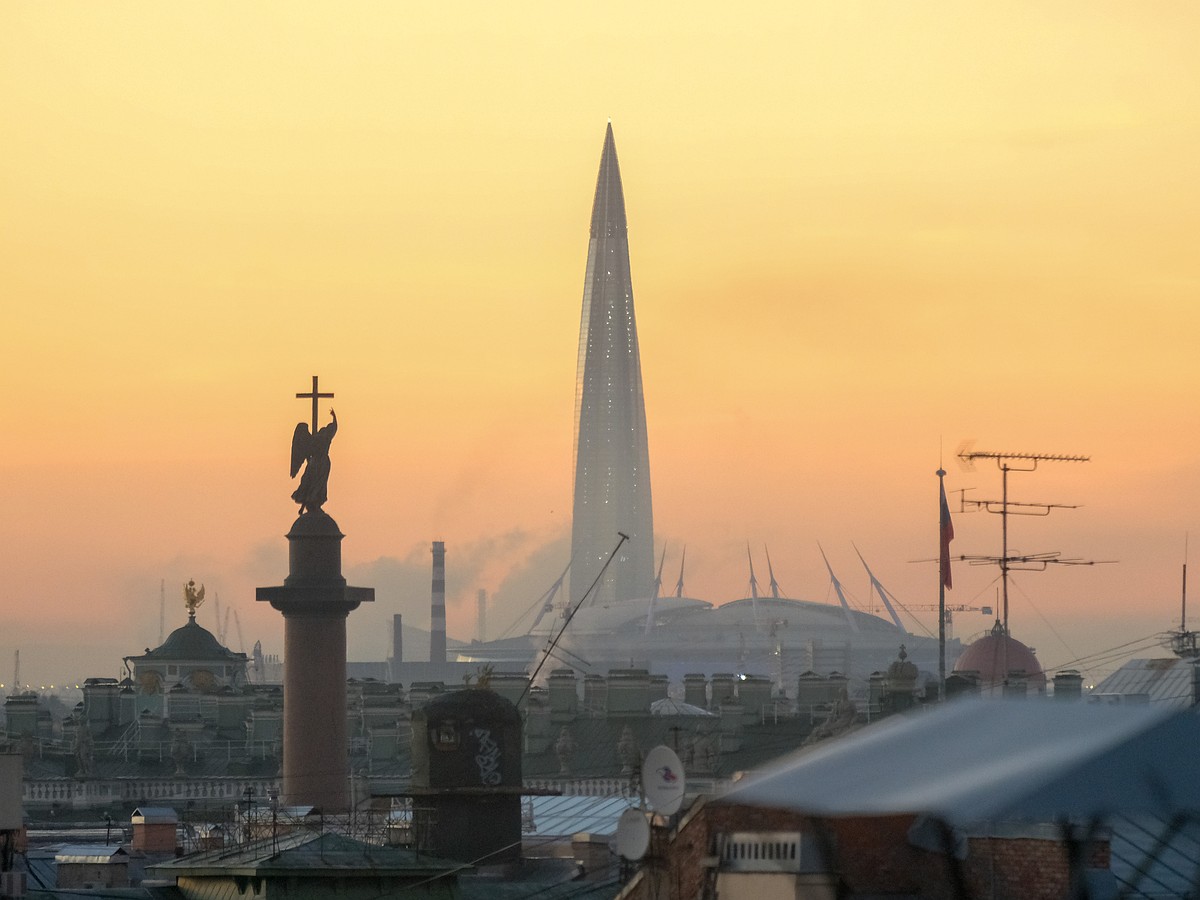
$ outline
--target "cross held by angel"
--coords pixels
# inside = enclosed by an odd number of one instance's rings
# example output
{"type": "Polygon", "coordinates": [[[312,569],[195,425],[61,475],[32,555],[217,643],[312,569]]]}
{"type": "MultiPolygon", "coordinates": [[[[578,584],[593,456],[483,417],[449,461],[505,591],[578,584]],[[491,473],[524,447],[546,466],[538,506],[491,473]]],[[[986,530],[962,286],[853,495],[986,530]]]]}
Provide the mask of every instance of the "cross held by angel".
{"type": "Polygon", "coordinates": [[[294,478],[303,464],[304,469],[299,486],[292,494],[292,500],[300,504],[300,515],[313,511],[320,511],[327,498],[328,480],[331,466],[329,452],[331,443],[337,431],[337,418],[334,409],[330,409],[331,423],[317,430],[317,403],[319,398],[331,398],[333,394],[320,394],[317,387],[317,377],[313,376],[313,391],[308,394],[297,394],[297,398],[312,398],[313,408],[312,431],[307,422],[300,422],[295,428],[292,439],[290,476],[294,478]]]}

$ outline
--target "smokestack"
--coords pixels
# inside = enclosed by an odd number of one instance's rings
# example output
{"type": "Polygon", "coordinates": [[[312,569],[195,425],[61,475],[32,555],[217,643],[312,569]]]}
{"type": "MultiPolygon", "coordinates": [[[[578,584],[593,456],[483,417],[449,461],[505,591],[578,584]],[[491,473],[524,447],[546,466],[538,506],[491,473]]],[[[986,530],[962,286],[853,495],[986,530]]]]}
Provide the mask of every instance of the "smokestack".
{"type": "Polygon", "coordinates": [[[403,662],[402,614],[394,614],[393,618],[392,653],[392,663],[398,664],[403,662]]]}
{"type": "Polygon", "coordinates": [[[446,663],[446,622],[445,599],[445,544],[441,541],[433,541],[432,546],[432,559],[431,630],[430,663],[446,663]]]}
{"type": "Polygon", "coordinates": [[[487,640],[486,633],[486,619],[487,591],[483,589],[479,589],[477,595],[477,637],[480,642],[484,642],[487,640]]]}

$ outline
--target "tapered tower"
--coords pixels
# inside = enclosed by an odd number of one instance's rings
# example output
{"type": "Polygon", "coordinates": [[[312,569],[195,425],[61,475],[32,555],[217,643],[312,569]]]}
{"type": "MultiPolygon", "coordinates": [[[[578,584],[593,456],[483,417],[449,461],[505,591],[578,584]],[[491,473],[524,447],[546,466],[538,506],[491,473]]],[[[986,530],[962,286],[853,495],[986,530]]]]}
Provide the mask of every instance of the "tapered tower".
{"type": "Polygon", "coordinates": [[[589,605],[650,597],[653,580],[653,534],[646,420],[631,278],[626,212],[611,122],[606,131],[594,200],[582,308],[577,375],[572,560],[570,598],[576,602],[584,595],[623,533],[628,536],[595,593],[588,600],[589,605]]]}

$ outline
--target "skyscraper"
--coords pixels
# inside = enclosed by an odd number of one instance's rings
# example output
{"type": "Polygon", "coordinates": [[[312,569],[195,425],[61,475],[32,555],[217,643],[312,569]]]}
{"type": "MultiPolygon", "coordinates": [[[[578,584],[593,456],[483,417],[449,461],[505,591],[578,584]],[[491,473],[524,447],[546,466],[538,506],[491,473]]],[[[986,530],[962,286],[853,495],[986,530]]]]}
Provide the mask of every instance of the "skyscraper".
{"type": "Polygon", "coordinates": [[[593,206],[581,320],[577,376],[573,521],[570,600],[579,601],[591,585],[623,533],[628,536],[587,605],[650,597],[653,585],[653,533],[646,421],[631,279],[626,213],[611,122],[606,131],[593,206]]]}

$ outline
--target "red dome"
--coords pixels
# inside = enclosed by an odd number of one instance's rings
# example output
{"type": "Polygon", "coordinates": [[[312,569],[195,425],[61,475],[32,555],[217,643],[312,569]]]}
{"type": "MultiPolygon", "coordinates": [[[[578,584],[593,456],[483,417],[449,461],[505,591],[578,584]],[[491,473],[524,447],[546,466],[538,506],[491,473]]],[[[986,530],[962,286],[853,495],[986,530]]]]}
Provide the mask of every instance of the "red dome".
{"type": "Polygon", "coordinates": [[[1001,684],[1009,672],[1023,670],[1027,677],[1029,688],[1033,691],[1045,690],[1046,676],[1033,651],[1024,644],[1005,633],[998,621],[991,633],[971,643],[960,656],[953,666],[955,672],[977,671],[984,686],[1001,684]]]}

